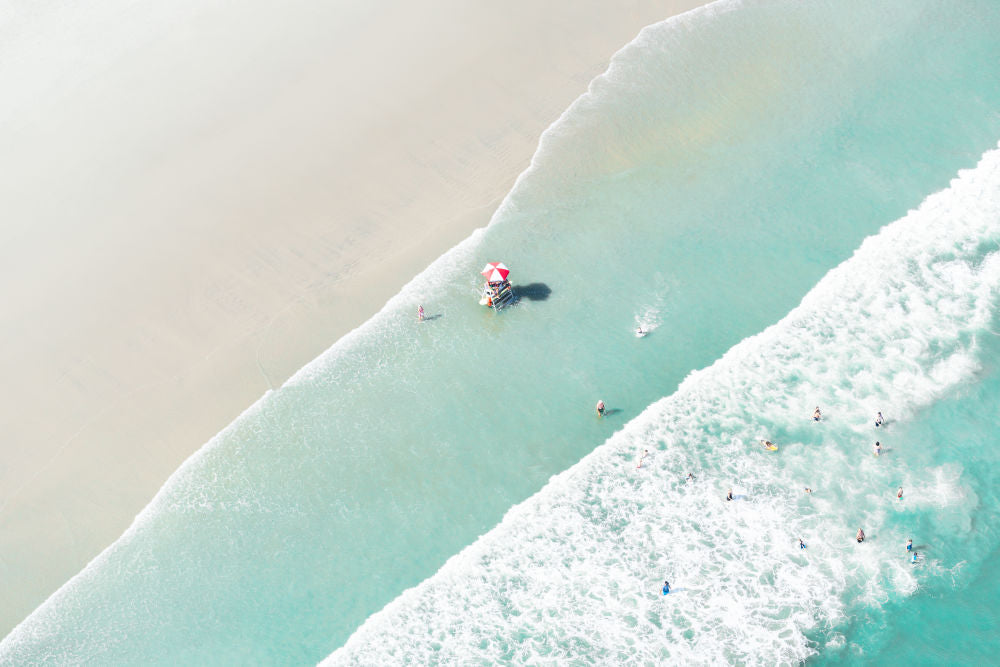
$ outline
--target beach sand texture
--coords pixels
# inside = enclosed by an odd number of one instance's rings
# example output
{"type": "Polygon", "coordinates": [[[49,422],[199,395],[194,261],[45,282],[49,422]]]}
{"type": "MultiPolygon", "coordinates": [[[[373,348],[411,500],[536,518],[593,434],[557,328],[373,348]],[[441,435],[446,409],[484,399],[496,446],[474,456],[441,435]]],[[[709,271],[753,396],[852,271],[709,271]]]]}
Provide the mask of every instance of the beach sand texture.
{"type": "Polygon", "coordinates": [[[3,10],[0,26],[0,103],[0,277],[4,286],[0,367],[6,371],[0,422],[4,436],[0,474],[0,636],[9,630],[122,532],[178,465],[256,399],[377,311],[409,278],[488,219],[530,159],[540,135],[607,65],[610,56],[646,25],[702,3],[689,1],[463,3],[458,1],[334,3],[113,2],[90,6],[45,1],[3,10]]]}

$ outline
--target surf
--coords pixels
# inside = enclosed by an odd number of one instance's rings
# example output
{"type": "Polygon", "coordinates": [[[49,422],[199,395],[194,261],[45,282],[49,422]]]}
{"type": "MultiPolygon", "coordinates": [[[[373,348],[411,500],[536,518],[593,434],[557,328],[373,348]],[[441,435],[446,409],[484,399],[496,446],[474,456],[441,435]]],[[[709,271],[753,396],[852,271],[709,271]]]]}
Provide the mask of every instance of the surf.
{"type": "Polygon", "coordinates": [[[577,465],[553,478],[541,492],[509,511],[499,526],[453,558],[433,577],[410,590],[371,618],[323,664],[372,664],[470,661],[567,661],[581,657],[618,662],[656,662],[773,664],[804,661],[825,645],[811,632],[822,635],[832,651],[843,645],[848,608],[875,607],[914,593],[924,580],[952,575],[962,563],[930,557],[914,569],[901,553],[904,535],[891,524],[893,481],[902,475],[930,513],[972,517],[971,488],[961,469],[909,456],[915,449],[885,433],[892,463],[864,456],[873,437],[870,418],[878,409],[893,416],[894,429],[971,382],[982,369],[980,336],[989,335],[1000,294],[1000,152],[996,149],[917,209],[866,240],[850,259],[829,273],[782,321],[736,345],[714,364],[687,377],[676,393],[654,404],[577,465]],[[781,459],[761,453],[754,435],[762,431],[782,434],[781,459]],[[653,461],[635,470],[632,453],[648,446],[653,461]],[[863,545],[854,544],[853,533],[859,523],[869,536],[863,545]],[[814,402],[824,406],[823,422],[810,419],[814,402]],[[737,489],[736,502],[723,501],[726,486],[737,489]],[[659,583],[671,580],[671,595],[660,596],[659,583]]]}

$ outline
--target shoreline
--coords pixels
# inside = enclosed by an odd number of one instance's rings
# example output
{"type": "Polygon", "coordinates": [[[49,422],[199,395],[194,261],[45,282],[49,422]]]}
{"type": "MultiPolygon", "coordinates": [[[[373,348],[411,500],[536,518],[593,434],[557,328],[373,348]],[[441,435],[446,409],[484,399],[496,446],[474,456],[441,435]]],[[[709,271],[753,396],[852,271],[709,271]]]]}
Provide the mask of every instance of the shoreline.
{"type": "Polygon", "coordinates": [[[0,113],[0,156],[12,177],[4,192],[12,225],[4,230],[3,269],[14,293],[2,317],[10,338],[0,355],[8,374],[5,463],[0,472],[0,580],[7,595],[0,619],[2,637],[123,532],[179,465],[254,402],[378,311],[414,275],[487,222],[532,157],[541,134],[643,27],[704,3],[675,0],[631,3],[629,10],[564,3],[540,8],[530,3],[479,8],[438,0],[432,13],[395,0],[351,11],[307,5],[284,11],[257,4],[241,7],[240,31],[230,32],[233,17],[222,4],[176,9],[172,21],[133,15],[120,17],[109,4],[90,23],[21,26],[33,41],[66,44],[66,34],[100,44],[77,70],[72,49],[56,53],[36,71],[12,71],[24,87],[0,113]]]}

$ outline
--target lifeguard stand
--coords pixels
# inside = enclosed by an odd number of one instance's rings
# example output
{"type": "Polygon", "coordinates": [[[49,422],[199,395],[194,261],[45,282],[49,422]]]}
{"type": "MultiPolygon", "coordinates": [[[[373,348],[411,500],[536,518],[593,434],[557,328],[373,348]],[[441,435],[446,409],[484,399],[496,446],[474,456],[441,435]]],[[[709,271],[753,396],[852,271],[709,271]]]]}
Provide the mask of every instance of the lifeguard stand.
{"type": "Polygon", "coordinates": [[[497,311],[514,302],[515,296],[509,281],[506,280],[498,283],[486,283],[482,296],[481,303],[490,307],[497,311]]]}
{"type": "Polygon", "coordinates": [[[481,273],[487,280],[479,304],[491,307],[497,312],[515,301],[515,296],[508,278],[509,270],[502,262],[490,262],[481,273]]]}

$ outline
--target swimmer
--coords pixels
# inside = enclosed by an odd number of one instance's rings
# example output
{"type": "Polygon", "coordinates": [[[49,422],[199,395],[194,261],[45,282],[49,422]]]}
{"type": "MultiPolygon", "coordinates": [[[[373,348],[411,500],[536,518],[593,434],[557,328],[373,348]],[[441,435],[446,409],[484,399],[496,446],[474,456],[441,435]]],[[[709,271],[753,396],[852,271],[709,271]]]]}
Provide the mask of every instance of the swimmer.
{"type": "Polygon", "coordinates": [[[418,306],[417,315],[418,321],[424,321],[424,310],[421,305],[418,306]]]}
{"type": "Polygon", "coordinates": [[[882,449],[879,441],[876,441],[875,445],[874,446],[874,454],[876,457],[880,456],[882,449]]]}
{"type": "Polygon", "coordinates": [[[806,546],[801,538],[798,539],[799,543],[799,547],[800,549],[804,549],[807,547],[806,546]]]}
{"type": "Polygon", "coordinates": [[[732,501],[733,499],[733,495],[731,487],[728,491],[726,499],[728,501],[732,501]]]}
{"type": "Polygon", "coordinates": [[[686,480],[687,481],[693,481],[695,480],[695,476],[691,473],[688,473],[686,480]]]}
{"type": "Polygon", "coordinates": [[[865,538],[865,534],[861,528],[860,527],[856,536],[856,539],[859,544],[863,542],[865,538]]]}
{"type": "Polygon", "coordinates": [[[821,412],[819,406],[817,406],[813,414],[813,420],[817,422],[821,420],[821,412]]]}
{"type": "Polygon", "coordinates": [[[897,500],[901,500],[901,499],[903,495],[903,490],[900,486],[897,492],[897,500]]]}
{"type": "Polygon", "coordinates": [[[810,494],[812,493],[812,489],[808,487],[805,487],[805,492],[810,494]]]}
{"type": "Polygon", "coordinates": [[[662,595],[666,595],[670,592],[669,582],[665,580],[662,590],[662,595]]]}
{"type": "Polygon", "coordinates": [[[603,400],[599,400],[596,405],[596,411],[599,418],[603,418],[605,411],[605,405],[603,400]]]}
{"type": "Polygon", "coordinates": [[[908,539],[906,545],[906,551],[912,551],[913,544],[912,543],[912,539],[908,539]]]}
{"type": "Polygon", "coordinates": [[[917,552],[913,552],[911,556],[911,563],[916,564],[917,562],[917,552]]]}
{"type": "Polygon", "coordinates": [[[640,457],[639,461],[637,465],[637,469],[641,468],[642,467],[642,463],[645,457],[649,455],[648,449],[645,449],[640,457]]]}
{"type": "Polygon", "coordinates": [[[638,336],[642,336],[646,334],[647,332],[643,330],[641,326],[638,326],[636,330],[636,335],[638,336]]]}
{"type": "Polygon", "coordinates": [[[881,412],[878,412],[876,417],[875,420],[875,427],[877,428],[884,424],[884,419],[881,412]]]}

